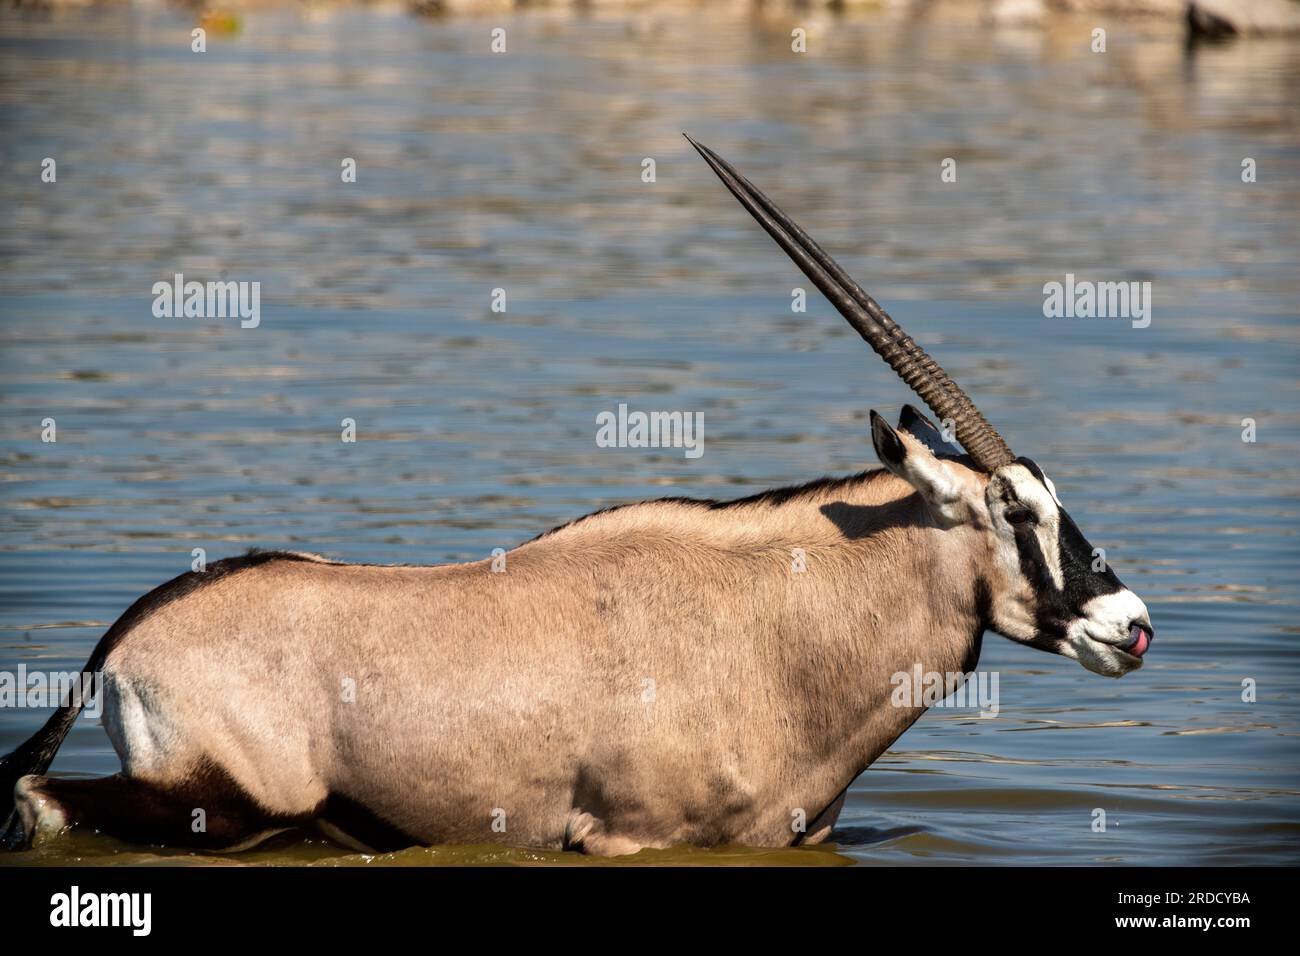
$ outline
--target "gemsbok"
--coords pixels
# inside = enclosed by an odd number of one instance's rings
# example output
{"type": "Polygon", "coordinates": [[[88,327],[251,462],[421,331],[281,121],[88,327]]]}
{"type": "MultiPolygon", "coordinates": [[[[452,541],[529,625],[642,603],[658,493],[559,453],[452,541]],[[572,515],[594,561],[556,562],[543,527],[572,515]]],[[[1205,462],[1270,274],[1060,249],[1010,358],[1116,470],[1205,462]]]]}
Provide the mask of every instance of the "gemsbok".
{"type": "Polygon", "coordinates": [[[251,552],[175,578],[135,601],[97,643],[84,672],[102,674],[104,725],[123,766],[120,773],[99,779],[63,779],[45,774],[85,702],[69,698],[37,733],[0,762],[6,845],[21,848],[77,826],[138,843],[237,850],[279,830],[313,824],[345,847],[378,850],[442,843],[498,843],[614,855],[680,844],[785,846],[820,842],[830,834],[851,783],[926,710],[891,700],[895,674],[974,672],[986,629],[1116,678],[1141,666],[1153,636],[1147,608],[1094,553],[1037,464],[1016,456],[958,386],[807,234],[725,160],[690,140],[730,191],[965,448],[908,405],[896,429],[872,411],[870,436],[882,468],[726,501],[665,498],[598,511],[542,534],[493,561],[427,566],[358,566],[301,553],[251,552]]]}

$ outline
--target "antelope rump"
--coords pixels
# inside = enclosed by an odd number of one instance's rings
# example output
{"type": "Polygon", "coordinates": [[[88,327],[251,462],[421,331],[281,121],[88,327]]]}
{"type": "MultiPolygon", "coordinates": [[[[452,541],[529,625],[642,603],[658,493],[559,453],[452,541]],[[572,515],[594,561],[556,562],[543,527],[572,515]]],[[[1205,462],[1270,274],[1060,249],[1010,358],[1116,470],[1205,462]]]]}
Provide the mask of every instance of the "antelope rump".
{"type": "Polygon", "coordinates": [[[973,672],[986,629],[1116,678],[1141,666],[1153,635],[1146,607],[1095,555],[1038,464],[1016,456],[958,386],[805,232],[721,157],[690,140],[722,182],[947,428],[942,431],[909,405],[895,428],[872,412],[871,439],[883,468],[727,501],[664,499],[608,509],[550,531],[505,554],[505,573],[494,573],[490,561],[436,566],[360,566],[289,552],[254,552],[183,575],[142,596],[103,634],[85,669],[103,674],[104,725],[122,764],[121,773],[94,780],[59,779],[45,774],[85,701],[68,700],[30,740],[0,761],[6,845],[21,848],[79,826],[140,843],[238,849],[285,828],[314,824],[345,846],[383,850],[416,844],[493,842],[612,855],[677,844],[797,845],[827,839],[851,783],[925,711],[891,702],[892,674],[973,672]],[[791,553],[801,550],[808,572],[791,573],[791,553]]]}

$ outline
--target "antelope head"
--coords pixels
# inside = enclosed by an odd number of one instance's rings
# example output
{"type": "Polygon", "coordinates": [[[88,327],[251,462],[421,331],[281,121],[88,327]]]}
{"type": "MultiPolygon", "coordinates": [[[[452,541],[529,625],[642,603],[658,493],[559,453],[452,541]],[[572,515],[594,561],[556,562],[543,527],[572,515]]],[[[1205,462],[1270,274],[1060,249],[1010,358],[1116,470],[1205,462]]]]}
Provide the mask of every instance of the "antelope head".
{"type": "Polygon", "coordinates": [[[724,184],[874,350],[932,410],[945,427],[943,431],[909,405],[895,430],[873,411],[871,415],[874,450],[884,467],[913,486],[939,528],[966,527],[981,535],[988,549],[989,628],[1019,643],[1072,658],[1092,672],[1117,678],[1141,666],[1154,634],[1146,606],[1098,556],[1062,506],[1052,482],[1032,459],[1017,457],[962,390],[816,242],[732,166],[707,147],[686,136],[724,184]],[[945,440],[950,433],[961,449],[945,440]]]}

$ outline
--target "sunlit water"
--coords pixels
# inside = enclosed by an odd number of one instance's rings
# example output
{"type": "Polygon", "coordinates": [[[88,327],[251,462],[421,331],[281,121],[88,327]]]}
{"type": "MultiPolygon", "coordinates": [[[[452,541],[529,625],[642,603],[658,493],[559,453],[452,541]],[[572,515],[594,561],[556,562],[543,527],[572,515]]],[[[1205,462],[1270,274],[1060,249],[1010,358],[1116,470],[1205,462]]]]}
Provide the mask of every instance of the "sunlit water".
{"type": "MultiPolygon", "coordinates": [[[[215,558],[254,546],[308,549],[346,560],[399,563],[477,559],[594,508],[667,493],[728,497],[871,464],[867,410],[895,415],[908,394],[820,297],[792,315],[791,288],[805,284],[678,135],[686,129],[731,158],[802,221],[966,386],[1017,451],[1043,463],[1078,522],[1150,606],[1159,634],[1145,668],[1117,682],[990,635],[980,667],[1000,673],[1000,715],[933,709],[854,785],[833,848],[652,852],[627,863],[1293,863],[1300,859],[1297,667],[1297,314],[1300,177],[1297,46],[1263,40],[1185,52],[1177,33],[1117,24],[1105,55],[1088,52],[1088,23],[1041,33],[808,15],[810,54],[790,54],[791,15],[527,16],[429,22],[382,10],[248,15],[238,35],[212,34],[206,55],[189,52],[189,18],[167,11],[0,17],[2,441],[0,524],[0,668],[78,669],[103,630],[139,594],[188,568],[196,546],[215,558]],[[152,317],[152,284],[175,274],[262,282],[262,325],[152,317]],[[703,412],[706,454],[596,448],[594,415],[619,404],[703,412]],[[1044,319],[1042,285],[1065,275],[1152,282],[1154,321],[1044,319]],[[490,27],[508,27],[508,54],[487,53],[490,27]],[[360,441],[339,442],[341,419],[356,419],[360,441]],[[340,182],[342,158],[357,159],[358,183],[340,182]],[[45,156],[57,159],[57,184],[39,182],[45,156]],[[1257,160],[1258,183],[1241,182],[1242,158],[1257,160]],[[957,183],[940,182],[943,158],[957,159],[957,183]],[[44,418],[57,420],[57,444],[39,440],[44,418]],[[507,290],[507,312],[490,311],[492,289],[507,290]],[[641,181],[643,158],[657,159],[657,182],[641,181]],[[1242,442],[1243,418],[1257,421],[1257,442],[1242,442]]],[[[375,861],[291,834],[227,862],[583,863],[572,855],[494,848],[411,849],[375,861]]],[[[155,861],[178,858],[84,834],[4,862],[155,861]]],[[[83,719],[58,757],[55,773],[100,776],[118,766],[102,729],[83,719]]],[[[0,709],[0,752],[28,737],[45,712],[0,709]]]]}

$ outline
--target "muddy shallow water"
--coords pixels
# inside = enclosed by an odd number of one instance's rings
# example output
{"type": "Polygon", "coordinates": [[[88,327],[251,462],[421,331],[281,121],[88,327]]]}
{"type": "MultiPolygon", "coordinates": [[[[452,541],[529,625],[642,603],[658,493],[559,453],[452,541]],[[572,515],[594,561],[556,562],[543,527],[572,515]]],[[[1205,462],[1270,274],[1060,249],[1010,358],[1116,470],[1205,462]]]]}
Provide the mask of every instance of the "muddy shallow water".
{"type": "MultiPolygon", "coordinates": [[[[1000,673],[999,715],[935,708],[854,784],[832,848],[649,851],[619,863],[840,864],[1232,864],[1300,862],[1297,396],[1300,170],[1299,49],[1279,40],[1185,50],[1177,33],[1125,24],[1104,56],[1088,52],[1086,23],[1039,32],[866,18],[811,17],[809,56],[790,55],[791,16],[526,15],[427,22],[384,9],[252,14],[195,56],[184,16],[162,10],[0,16],[1,205],[0,326],[0,669],[76,670],[104,629],[139,594],[188,568],[196,546],[214,559],[252,546],[308,549],[346,560],[400,563],[478,559],[591,509],[662,494],[728,497],[872,464],[867,410],[894,415],[909,396],[820,297],[792,315],[789,296],[801,278],[718,185],[678,133],[687,130],[735,161],[818,237],[964,385],[1016,449],[1043,464],[1077,522],[1150,607],[1159,635],[1143,669],[1116,682],[988,635],[980,669],[1000,673]],[[261,324],[153,318],[151,286],[176,274],[261,281],[261,324]],[[706,453],[596,447],[594,415],[619,403],[703,412],[706,453]],[[1152,282],[1153,321],[1045,319],[1042,286],[1065,275],[1152,282]],[[510,54],[487,54],[488,29],[507,26],[510,54]],[[357,419],[361,442],[338,442],[342,418],[357,419]],[[357,159],[358,182],[340,183],[340,158],[357,159]],[[57,184],[39,182],[45,156],[57,158],[57,184]],[[957,183],[939,181],[943,158],[957,158],[957,183]],[[39,440],[44,418],[57,420],[58,443],[39,440]],[[1257,161],[1258,182],[1241,182],[1242,158],[1257,161]],[[508,289],[508,311],[490,311],[495,287],[508,289]],[[643,158],[656,158],[656,183],[641,182],[643,158]],[[1256,420],[1257,442],[1242,442],[1242,419],[1256,420]]],[[[484,847],[413,849],[373,859],[292,834],[220,863],[586,863],[573,855],[484,847]]],[[[3,863],[197,861],[81,834],[3,863]]],[[[83,718],[54,764],[56,774],[100,776],[117,768],[103,729],[83,718]]],[[[0,707],[0,752],[32,734],[47,712],[0,707]]]]}

